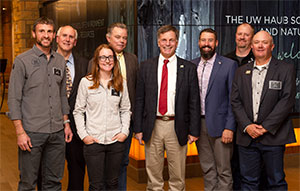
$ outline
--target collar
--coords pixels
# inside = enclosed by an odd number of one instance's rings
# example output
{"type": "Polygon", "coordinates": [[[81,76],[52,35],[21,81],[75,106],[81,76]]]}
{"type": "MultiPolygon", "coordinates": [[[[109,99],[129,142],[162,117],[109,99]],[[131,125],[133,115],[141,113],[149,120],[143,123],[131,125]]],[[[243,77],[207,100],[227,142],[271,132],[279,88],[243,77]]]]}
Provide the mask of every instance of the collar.
{"type": "Polygon", "coordinates": [[[71,53],[68,59],[68,63],[72,65],[74,65],[74,57],[72,53],[71,53]]]}
{"type": "Polygon", "coordinates": [[[161,53],[159,56],[159,60],[163,63],[163,62],[165,59],[169,60],[169,63],[174,61],[176,58],[176,54],[175,54],[169,58],[168,59],[163,57],[161,53]]]}
{"type": "MultiPolygon", "coordinates": [[[[46,56],[44,52],[41,50],[34,44],[32,50],[33,48],[34,53],[38,56],[41,57],[39,56],[45,55],[46,56]]],[[[50,56],[54,56],[54,52],[51,48],[50,52],[50,56]]]]}
{"type": "Polygon", "coordinates": [[[115,52],[118,59],[122,57],[123,55],[123,51],[119,53],[117,53],[115,52]]]}
{"type": "Polygon", "coordinates": [[[272,58],[272,56],[267,63],[263,65],[259,65],[259,67],[256,63],[256,59],[254,62],[253,69],[257,69],[261,70],[264,69],[268,69],[270,62],[272,58]]]}
{"type": "Polygon", "coordinates": [[[215,61],[217,53],[216,55],[216,53],[209,59],[207,60],[203,59],[201,56],[200,64],[202,64],[206,61],[208,65],[209,64],[213,64],[215,61]]]}

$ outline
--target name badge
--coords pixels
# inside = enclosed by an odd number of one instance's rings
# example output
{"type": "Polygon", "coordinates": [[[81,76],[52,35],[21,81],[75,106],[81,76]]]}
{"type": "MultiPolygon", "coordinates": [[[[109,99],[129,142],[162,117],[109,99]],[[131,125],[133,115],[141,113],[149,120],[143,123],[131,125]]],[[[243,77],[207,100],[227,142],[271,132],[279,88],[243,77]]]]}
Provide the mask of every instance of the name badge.
{"type": "Polygon", "coordinates": [[[119,97],[120,96],[120,92],[115,90],[116,89],[112,89],[111,91],[111,95],[114,96],[118,96],[119,97]]]}
{"type": "Polygon", "coordinates": [[[62,76],[62,70],[59,68],[57,68],[53,67],[53,74],[58,76],[62,76]]]}
{"type": "Polygon", "coordinates": [[[270,80],[269,83],[269,89],[277,90],[281,90],[282,88],[282,82],[280,81],[270,80]]]}

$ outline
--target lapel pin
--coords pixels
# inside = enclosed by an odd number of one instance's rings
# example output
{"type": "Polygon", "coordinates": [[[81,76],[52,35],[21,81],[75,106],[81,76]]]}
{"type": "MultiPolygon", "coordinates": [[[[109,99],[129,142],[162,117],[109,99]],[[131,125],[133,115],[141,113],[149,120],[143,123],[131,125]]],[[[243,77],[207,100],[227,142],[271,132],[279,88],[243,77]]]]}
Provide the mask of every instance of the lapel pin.
{"type": "Polygon", "coordinates": [[[220,65],[223,63],[219,62],[217,63],[220,65]]]}
{"type": "Polygon", "coordinates": [[[251,74],[251,70],[247,70],[246,69],[245,74],[251,74]]]}
{"type": "Polygon", "coordinates": [[[184,65],[180,65],[180,68],[184,68],[184,65]]]}

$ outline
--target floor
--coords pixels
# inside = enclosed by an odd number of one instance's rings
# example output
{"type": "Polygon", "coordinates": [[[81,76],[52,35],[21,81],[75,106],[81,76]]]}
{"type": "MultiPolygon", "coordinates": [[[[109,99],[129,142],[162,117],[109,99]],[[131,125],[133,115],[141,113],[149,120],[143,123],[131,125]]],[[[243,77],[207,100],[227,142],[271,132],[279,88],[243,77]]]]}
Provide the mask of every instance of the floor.
{"type": "MultiPolygon", "coordinates": [[[[17,148],[15,130],[11,122],[5,115],[1,114],[0,117],[0,150],[1,148],[0,157],[0,191],[11,191],[17,190],[17,186],[19,177],[18,167],[17,152],[17,148]]],[[[299,166],[300,162],[300,153],[294,154],[285,154],[285,165],[286,179],[289,186],[289,190],[294,191],[300,190],[300,179],[299,181],[300,174],[300,170],[299,166]]],[[[186,190],[203,190],[203,178],[190,178],[186,180],[186,190]]],[[[136,191],[141,190],[145,190],[147,184],[138,184],[132,179],[128,177],[128,190],[136,191]]],[[[65,172],[62,183],[63,190],[66,190],[68,177],[66,167],[65,172]]],[[[85,183],[85,190],[88,190],[88,179],[86,176],[85,183]]],[[[4,106],[1,111],[7,111],[6,100],[4,106]]],[[[167,190],[167,182],[165,182],[165,190],[167,190]]]]}

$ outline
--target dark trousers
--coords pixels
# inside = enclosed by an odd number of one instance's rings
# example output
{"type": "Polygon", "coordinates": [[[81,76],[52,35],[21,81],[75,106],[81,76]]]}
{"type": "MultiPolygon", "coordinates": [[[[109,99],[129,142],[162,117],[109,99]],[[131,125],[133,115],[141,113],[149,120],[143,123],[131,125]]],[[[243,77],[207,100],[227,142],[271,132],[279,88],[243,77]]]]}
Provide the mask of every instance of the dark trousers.
{"type": "Polygon", "coordinates": [[[129,153],[132,140],[132,125],[131,123],[130,132],[128,136],[124,143],[125,147],[125,148],[122,161],[121,163],[120,170],[118,188],[119,191],[126,191],[127,189],[127,167],[129,163],[129,153]]]}
{"type": "Polygon", "coordinates": [[[83,145],[84,145],[83,141],[74,136],[71,142],[66,144],[66,156],[68,172],[69,177],[68,188],[67,190],[75,190],[73,191],[83,190],[84,188],[85,167],[85,160],[83,154],[83,145]]]}
{"type": "Polygon", "coordinates": [[[87,166],[88,173],[89,179],[89,191],[100,190],[118,190],[118,179],[120,167],[123,157],[124,150],[125,146],[124,143],[117,142],[107,145],[99,144],[95,143],[90,145],[84,145],[84,155],[87,166]]]}
{"type": "Polygon", "coordinates": [[[240,165],[240,170],[242,179],[241,180],[241,190],[259,190],[259,186],[262,167],[260,166],[264,165],[265,174],[267,179],[267,184],[266,188],[269,190],[287,190],[287,184],[285,180],[284,166],[283,161],[285,147],[284,145],[280,146],[269,146],[253,141],[250,145],[246,147],[238,145],[240,165]]]}
{"type": "Polygon", "coordinates": [[[238,145],[236,143],[236,134],[234,134],[233,147],[233,154],[231,160],[232,180],[233,178],[233,190],[241,190],[241,182],[240,167],[239,160],[238,149],[238,145]]]}
{"type": "Polygon", "coordinates": [[[63,176],[65,160],[65,148],[64,131],[62,130],[55,133],[41,133],[27,132],[27,135],[30,137],[32,145],[31,152],[19,150],[19,161],[20,179],[19,183],[18,190],[22,191],[29,190],[35,190],[37,183],[39,168],[41,168],[41,173],[42,179],[41,186],[41,190],[61,190],[61,180],[63,176]]]}

